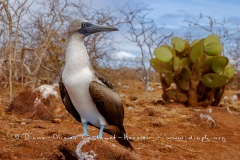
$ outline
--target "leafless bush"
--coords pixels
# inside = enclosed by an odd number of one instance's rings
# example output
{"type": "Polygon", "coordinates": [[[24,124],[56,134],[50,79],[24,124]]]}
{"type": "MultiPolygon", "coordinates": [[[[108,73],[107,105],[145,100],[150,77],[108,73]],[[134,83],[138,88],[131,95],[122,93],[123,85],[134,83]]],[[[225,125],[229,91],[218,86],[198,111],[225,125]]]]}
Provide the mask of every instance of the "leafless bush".
{"type": "Polygon", "coordinates": [[[2,61],[3,63],[1,68],[2,70],[2,75],[7,67],[8,71],[8,78],[9,82],[10,102],[12,99],[12,82],[13,72],[16,67],[16,60],[19,49],[21,44],[19,43],[21,32],[22,32],[21,27],[21,22],[22,18],[27,12],[32,3],[28,4],[27,3],[28,0],[21,1],[15,0],[13,1],[7,0],[3,2],[1,0],[0,5],[0,13],[1,11],[0,17],[0,21],[2,28],[0,29],[1,31],[1,40],[3,44],[1,47],[3,52],[4,53],[1,53],[2,57],[2,61]]]}
{"type": "Polygon", "coordinates": [[[141,7],[142,6],[138,6],[134,9],[133,10],[130,6],[126,6],[122,8],[120,12],[124,15],[124,21],[128,27],[128,34],[125,38],[132,42],[134,42],[139,49],[141,56],[141,63],[142,67],[136,70],[136,73],[137,77],[145,83],[145,91],[148,90],[149,86],[151,67],[149,63],[149,59],[153,58],[153,50],[172,36],[172,34],[167,35],[161,34],[160,30],[161,31],[164,27],[158,27],[152,18],[148,18],[148,14],[152,11],[145,6],[141,7]]]}

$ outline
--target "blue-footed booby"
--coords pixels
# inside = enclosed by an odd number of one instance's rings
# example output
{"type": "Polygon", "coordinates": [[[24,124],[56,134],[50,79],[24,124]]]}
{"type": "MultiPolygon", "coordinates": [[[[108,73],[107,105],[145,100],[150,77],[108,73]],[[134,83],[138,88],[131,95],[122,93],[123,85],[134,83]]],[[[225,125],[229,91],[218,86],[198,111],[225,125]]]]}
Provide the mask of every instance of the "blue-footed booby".
{"type": "Polygon", "coordinates": [[[83,124],[84,135],[88,136],[87,126],[92,125],[100,129],[98,137],[102,138],[104,132],[114,136],[119,143],[127,148],[134,150],[128,138],[126,138],[126,132],[123,125],[124,114],[124,110],[121,98],[115,90],[114,86],[103,77],[96,73],[93,69],[90,63],[88,54],[86,48],[84,44],[84,38],[89,35],[93,33],[105,31],[116,31],[119,29],[112,27],[108,27],[100,25],[93,24],[85,20],[75,20],[69,25],[68,32],[68,36],[65,59],[65,64],[59,84],[60,91],[62,100],[68,112],[79,122],[83,124]]]}

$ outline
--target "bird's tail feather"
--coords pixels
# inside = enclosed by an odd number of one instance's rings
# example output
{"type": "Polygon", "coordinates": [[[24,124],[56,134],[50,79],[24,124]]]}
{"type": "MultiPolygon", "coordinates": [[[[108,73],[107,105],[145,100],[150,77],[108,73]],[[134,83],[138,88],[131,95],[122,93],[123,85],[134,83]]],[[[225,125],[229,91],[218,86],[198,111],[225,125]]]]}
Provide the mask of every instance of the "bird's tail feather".
{"type": "Polygon", "coordinates": [[[114,126],[112,125],[108,125],[110,126],[106,126],[106,130],[103,130],[113,136],[115,136],[116,140],[118,141],[118,143],[127,148],[129,148],[134,151],[134,149],[130,142],[130,141],[134,141],[128,138],[130,137],[127,136],[124,128],[123,125],[114,126]]]}

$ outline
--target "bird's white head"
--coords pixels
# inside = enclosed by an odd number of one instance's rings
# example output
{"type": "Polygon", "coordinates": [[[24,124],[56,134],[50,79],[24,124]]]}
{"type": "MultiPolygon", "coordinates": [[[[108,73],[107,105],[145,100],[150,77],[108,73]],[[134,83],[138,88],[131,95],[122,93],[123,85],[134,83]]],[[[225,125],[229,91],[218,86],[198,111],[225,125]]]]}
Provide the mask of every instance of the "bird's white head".
{"type": "Polygon", "coordinates": [[[75,20],[71,22],[68,28],[68,34],[69,36],[73,34],[80,34],[84,37],[88,36],[89,35],[97,32],[112,31],[118,31],[118,29],[113,27],[108,26],[104,26],[96,24],[91,23],[85,20],[75,20]]]}

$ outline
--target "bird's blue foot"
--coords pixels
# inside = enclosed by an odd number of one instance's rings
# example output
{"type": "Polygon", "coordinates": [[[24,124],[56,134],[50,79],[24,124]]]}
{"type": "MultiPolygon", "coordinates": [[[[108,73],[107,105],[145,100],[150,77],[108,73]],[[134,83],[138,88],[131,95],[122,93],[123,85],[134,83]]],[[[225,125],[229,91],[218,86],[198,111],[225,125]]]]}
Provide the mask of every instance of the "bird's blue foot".
{"type": "Polygon", "coordinates": [[[88,132],[87,128],[88,126],[88,122],[85,122],[84,125],[84,136],[88,136],[88,132]]]}
{"type": "Polygon", "coordinates": [[[103,125],[100,126],[100,131],[98,137],[98,138],[102,139],[103,135],[103,131],[105,126],[103,125]]]}

